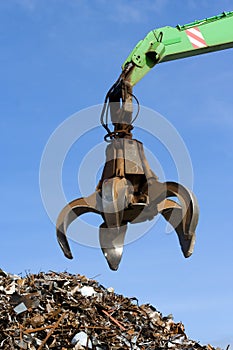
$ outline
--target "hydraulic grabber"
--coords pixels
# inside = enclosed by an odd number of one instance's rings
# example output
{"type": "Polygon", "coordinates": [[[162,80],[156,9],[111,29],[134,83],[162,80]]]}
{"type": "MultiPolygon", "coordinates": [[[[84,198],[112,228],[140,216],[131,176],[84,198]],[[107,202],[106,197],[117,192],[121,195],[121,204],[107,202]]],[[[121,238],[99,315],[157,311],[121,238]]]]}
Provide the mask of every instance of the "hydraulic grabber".
{"type": "Polygon", "coordinates": [[[71,259],[72,255],[66,235],[68,226],[78,217],[84,213],[93,212],[102,216],[103,222],[99,229],[99,237],[100,245],[109,265],[112,270],[117,270],[122,256],[124,242],[128,224],[134,224],[148,220],[152,220],[157,214],[161,214],[173,227],[177,233],[181,249],[185,257],[189,257],[193,252],[195,240],[195,231],[198,221],[199,211],[197,201],[193,193],[182,185],[175,182],[169,182],[161,183],[151,169],[145,156],[142,142],[132,138],[133,123],[138,113],[133,118],[133,109],[132,98],[136,99],[132,92],[133,86],[139,81],[156,65],[160,63],[220,50],[233,48],[233,12],[224,12],[219,15],[174,28],[168,26],[154,30],[148,33],[146,37],[137,44],[124,63],[120,77],[107,93],[101,116],[101,122],[107,133],[104,139],[109,143],[106,150],[106,161],[101,178],[94,193],[88,197],[76,199],[65,206],[57,220],[57,235],[58,241],[66,257],[71,259]],[[110,130],[107,122],[108,112],[115,130],[110,130]]]}

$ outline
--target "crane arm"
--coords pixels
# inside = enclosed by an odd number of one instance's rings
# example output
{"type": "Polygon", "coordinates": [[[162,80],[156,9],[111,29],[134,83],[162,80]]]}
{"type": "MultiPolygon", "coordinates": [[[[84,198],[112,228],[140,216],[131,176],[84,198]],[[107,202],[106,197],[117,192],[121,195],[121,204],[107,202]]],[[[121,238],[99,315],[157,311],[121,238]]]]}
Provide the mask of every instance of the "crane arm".
{"type": "Polygon", "coordinates": [[[145,38],[138,43],[132,51],[122,66],[123,72],[129,67],[127,74],[125,75],[125,79],[130,86],[132,87],[148,73],[155,65],[160,63],[184,58],[225,49],[232,48],[233,46],[233,11],[229,12],[224,12],[219,15],[190,23],[185,25],[173,27],[168,26],[153,30],[148,33],[145,38]]]}
{"type": "Polygon", "coordinates": [[[134,96],[132,92],[134,85],[140,81],[154,66],[160,63],[184,58],[225,49],[233,48],[233,11],[229,12],[223,12],[222,14],[180,26],[172,27],[168,26],[150,31],[143,40],[139,41],[122,66],[122,71],[119,78],[109,90],[105,99],[105,104],[101,114],[101,122],[103,126],[107,131],[106,137],[114,138],[117,135],[125,134],[130,135],[132,121],[133,107],[132,101],[134,96]],[[106,102],[110,102],[110,112],[112,124],[114,125],[114,133],[109,129],[107,121],[108,108],[106,102]]]}

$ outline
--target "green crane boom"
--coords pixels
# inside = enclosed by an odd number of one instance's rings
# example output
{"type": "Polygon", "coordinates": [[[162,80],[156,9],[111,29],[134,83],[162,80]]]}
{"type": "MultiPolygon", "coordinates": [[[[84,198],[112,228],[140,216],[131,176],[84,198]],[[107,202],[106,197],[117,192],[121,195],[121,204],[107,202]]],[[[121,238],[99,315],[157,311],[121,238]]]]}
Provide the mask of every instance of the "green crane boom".
{"type": "Polygon", "coordinates": [[[233,47],[233,11],[230,12],[223,12],[222,14],[201,20],[196,21],[182,26],[178,25],[175,27],[168,26],[153,30],[148,33],[145,38],[138,43],[127,58],[122,67],[124,71],[130,63],[132,67],[126,77],[126,80],[132,87],[148,73],[156,64],[169,61],[220,50],[231,48],[233,47]]]}

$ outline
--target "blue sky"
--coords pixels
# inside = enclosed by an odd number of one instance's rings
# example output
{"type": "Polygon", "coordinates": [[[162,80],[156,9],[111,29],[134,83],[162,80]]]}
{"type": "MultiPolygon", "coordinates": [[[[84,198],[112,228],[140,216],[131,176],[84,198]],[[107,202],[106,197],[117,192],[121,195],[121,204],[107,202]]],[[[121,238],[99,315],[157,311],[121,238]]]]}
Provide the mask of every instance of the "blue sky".
{"type": "MultiPolygon", "coordinates": [[[[146,76],[134,89],[141,104],[157,111],[169,120],[181,135],[189,151],[192,160],[194,175],[194,190],[200,205],[200,220],[197,232],[197,242],[193,256],[189,259],[182,258],[175,234],[165,234],[166,225],[162,220],[140,239],[125,247],[124,255],[118,272],[110,272],[100,250],[71,243],[75,260],[69,261],[62,254],[55,239],[55,228],[44,209],[40,194],[39,179],[40,162],[44,147],[53,131],[71,115],[85,108],[102,103],[107,90],[119,75],[122,64],[135,44],[152,29],[168,25],[184,24],[227,11],[233,10],[230,0],[217,1],[173,0],[135,1],[29,0],[0,0],[0,42],[1,136],[0,140],[1,164],[1,244],[0,267],[8,272],[21,273],[53,270],[84,274],[95,278],[107,287],[112,285],[116,292],[129,296],[138,296],[140,303],[150,302],[165,315],[172,313],[176,322],[183,321],[189,337],[198,341],[224,347],[233,343],[233,309],[232,250],[233,246],[232,227],[232,148],[233,144],[232,93],[232,49],[192,58],[161,64],[146,76]]],[[[98,129],[86,139],[73,147],[64,167],[64,184],[68,201],[77,197],[77,170],[86,151],[103,141],[104,131],[98,129]]],[[[163,158],[163,150],[158,147],[158,151],[139,133],[140,139],[155,155],[166,169],[166,175],[173,179],[174,172],[167,159],[163,158]]],[[[90,170],[86,181],[97,182],[90,170]]]]}

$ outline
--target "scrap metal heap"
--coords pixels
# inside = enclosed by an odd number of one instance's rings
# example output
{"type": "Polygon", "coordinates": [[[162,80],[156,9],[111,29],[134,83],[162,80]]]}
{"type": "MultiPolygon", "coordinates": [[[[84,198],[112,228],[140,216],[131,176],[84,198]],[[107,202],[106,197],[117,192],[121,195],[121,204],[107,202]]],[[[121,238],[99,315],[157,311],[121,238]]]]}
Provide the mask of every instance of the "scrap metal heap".
{"type": "Polygon", "coordinates": [[[105,288],[94,280],[78,275],[72,275],[66,272],[62,273],[51,272],[47,273],[32,274],[22,277],[6,273],[0,269],[0,349],[21,349],[40,350],[48,349],[65,350],[72,349],[79,350],[90,349],[97,350],[132,349],[136,350],[157,349],[192,349],[215,350],[211,345],[203,346],[187,337],[183,324],[174,322],[171,315],[165,317],[150,304],[138,305],[138,301],[135,297],[131,298],[115,294],[112,288],[105,288]]]}

